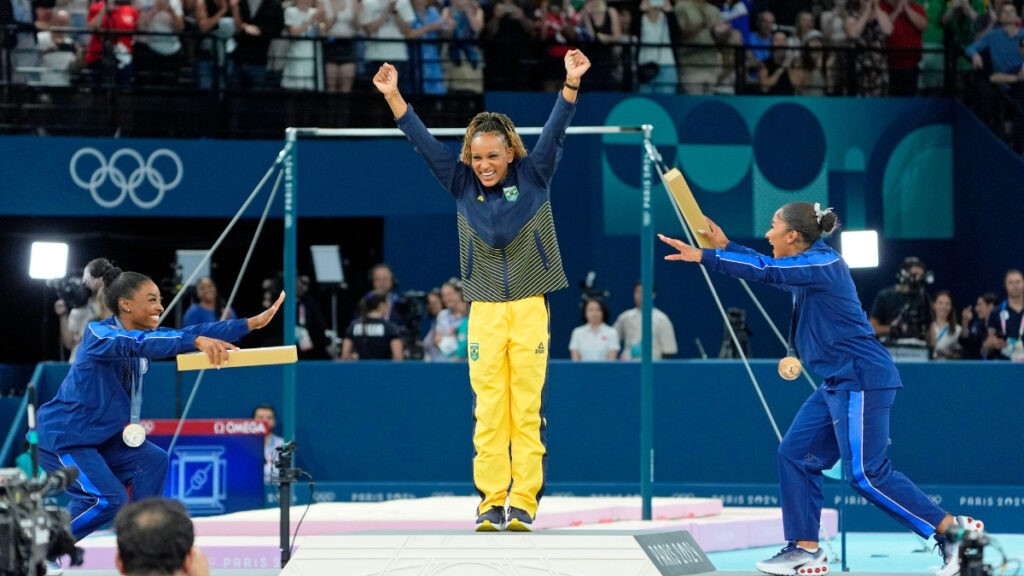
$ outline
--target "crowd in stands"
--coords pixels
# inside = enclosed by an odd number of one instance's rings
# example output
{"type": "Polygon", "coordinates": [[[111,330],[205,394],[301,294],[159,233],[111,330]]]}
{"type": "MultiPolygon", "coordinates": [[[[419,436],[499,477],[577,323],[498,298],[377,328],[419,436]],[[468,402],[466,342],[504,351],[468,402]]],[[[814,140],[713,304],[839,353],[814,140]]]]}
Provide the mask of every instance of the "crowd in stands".
{"type": "MultiPolygon", "coordinates": [[[[345,321],[335,333],[310,290],[310,278],[301,275],[296,286],[296,338],[300,359],[464,362],[469,357],[467,340],[469,305],[463,298],[461,281],[455,277],[429,292],[398,293],[392,268],[382,262],[370,271],[372,289],[361,298],[356,310],[338,313],[345,321]]],[[[902,263],[896,284],[878,293],[868,314],[877,337],[898,360],[1024,360],[1024,275],[1013,268],[1005,273],[1003,299],[990,291],[978,296],[974,304],[959,309],[948,290],[929,291],[933,278],[923,262],[911,256],[902,263]]],[[[580,305],[581,324],[572,331],[567,353],[551,355],[579,361],[639,360],[641,356],[643,291],[640,282],[633,286],[634,307],[618,313],[613,321],[603,294],[585,293],[580,305]]],[[[91,298],[69,309],[62,300],[55,306],[60,317],[76,316],[75,322],[61,322],[61,341],[70,348],[78,341],[87,321],[105,313],[94,305],[103,286],[90,276],[87,265],[85,272],[91,298]]],[[[185,313],[182,325],[236,316],[233,310],[227,308],[211,278],[200,279],[194,301],[185,313]]],[[[673,323],[669,316],[654,306],[652,313],[652,357],[656,360],[671,358],[679,353],[673,323]]],[[[729,309],[730,322],[745,355],[750,356],[749,335],[743,309],[729,309]]],[[[279,345],[279,329],[255,331],[240,344],[244,347],[279,345]]],[[[723,342],[719,358],[739,358],[734,343],[723,328],[723,342]]],[[[266,299],[280,292],[280,281],[268,278],[261,287],[266,299]]]]}
{"type": "Polygon", "coordinates": [[[107,80],[120,85],[191,84],[204,88],[226,85],[239,88],[347,92],[361,85],[369,88],[369,78],[385,60],[398,68],[404,91],[437,94],[502,89],[556,89],[562,56],[573,47],[583,47],[594,62],[588,90],[637,89],[644,92],[808,94],[913,95],[942,88],[952,70],[991,69],[991,80],[1001,86],[1018,86],[1022,77],[1018,9],[1008,0],[961,0],[918,2],[911,0],[685,0],[251,0],[63,0],[0,0],[0,17],[8,30],[3,45],[13,54],[4,80],[48,84],[107,80]]]}

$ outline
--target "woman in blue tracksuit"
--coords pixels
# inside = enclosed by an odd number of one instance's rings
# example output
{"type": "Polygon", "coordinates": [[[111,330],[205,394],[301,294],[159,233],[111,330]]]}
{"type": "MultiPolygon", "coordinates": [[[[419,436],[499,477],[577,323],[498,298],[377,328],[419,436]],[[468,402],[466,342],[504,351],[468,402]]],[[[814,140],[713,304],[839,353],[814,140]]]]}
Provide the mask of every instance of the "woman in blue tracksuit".
{"type": "Polygon", "coordinates": [[[76,540],[80,540],[112,519],[129,498],[133,500],[162,495],[167,474],[168,454],[148,440],[138,447],[129,447],[121,435],[129,423],[132,409],[131,392],[134,387],[141,404],[142,380],[151,359],[163,358],[198,349],[206,353],[214,366],[226,366],[228,350],[238,349],[229,342],[268,324],[284,300],[283,292],[274,305],[255,317],[189,326],[180,331],[157,329],[162,308],[159,288],[150,278],[134,272],[123,272],[103,258],[101,274],[105,288],[105,304],[115,314],[105,320],[88,324],[73,364],[54,398],[39,408],[37,419],[40,464],[48,473],[67,466],[80,469],[77,481],[67,490],[70,496],[71,528],[76,540]]]}
{"type": "Polygon", "coordinates": [[[893,466],[886,456],[890,408],[902,384],[890,354],[877,341],[860,302],[846,262],[821,239],[838,228],[838,217],[829,209],[822,211],[819,205],[793,201],[776,211],[766,237],[774,250],[771,258],[729,241],[722,230],[708,218],[706,230],[697,230],[717,248],[702,250],[659,234],[661,240],[680,251],[665,258],[700,263],[709,269],[743,279],[771,284],[793,294],[795,311],[795,345],[802,361],[824,382],[802,405],[779,447],[778,462],[785,538],[790,542],[777,556],[757,564],[757,569],[773,575],[818,574],[829,571],[826,557],[817,544],[822,504],[822,471],[829,469],[840,459],[855,491],[924,539],[934,535],[945,560],[938,576],[953,576],[960,571],[955,546],[946,544],[945,531],[954,521],[964,528],[980,528],[980,522],[947,514],[893,466]]]}

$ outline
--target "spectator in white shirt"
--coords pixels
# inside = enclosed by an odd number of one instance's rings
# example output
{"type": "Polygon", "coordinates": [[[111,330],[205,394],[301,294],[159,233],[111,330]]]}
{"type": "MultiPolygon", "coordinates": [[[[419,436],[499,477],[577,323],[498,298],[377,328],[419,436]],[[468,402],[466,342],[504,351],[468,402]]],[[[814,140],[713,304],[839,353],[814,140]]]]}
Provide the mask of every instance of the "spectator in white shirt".
{"type": "Polygon", "coordinates": [[[618,333],[607,322],[609,315],[607,305],[600,298],[591,298],[585,302],[583,313],[584,324],[574,329],[572,333],[569,346],[572,361],[612,361],[616,360],[620,347],[618,333]]]}
{"type": "MultiPolygon", "coordinates": [[[[615,321],[614,328],[622,342],[621,360],[641,360],[642,328],[642,298],[643,292],[641,283],[637,282],[634,287],[634,296],[635,308],[623,312],[615,321]]],[[[654,307],[652,313],[652,358],[656,360],[677,354],[677,346],[673,326],[666,314],[654,307]]],[[[656,296],[656,292],[652,292],[652,299],[656,296]]]]}
{"type": "MultiPolygon", "coordinates": [[[[409,0],[362,0],[359,18],[362,29],[366,36],[366,48],[364,54],[364,69],[372,76],[384,62],[392,64],[397,70],[400,82],[406,82],[410,75],[407,73],[409,56],[408,49],[404,40],[412,31],[411,23],[417,18],[409,0]]],[[[406,87],[400,86],[403,92],[407,91],[406,87]]]]}

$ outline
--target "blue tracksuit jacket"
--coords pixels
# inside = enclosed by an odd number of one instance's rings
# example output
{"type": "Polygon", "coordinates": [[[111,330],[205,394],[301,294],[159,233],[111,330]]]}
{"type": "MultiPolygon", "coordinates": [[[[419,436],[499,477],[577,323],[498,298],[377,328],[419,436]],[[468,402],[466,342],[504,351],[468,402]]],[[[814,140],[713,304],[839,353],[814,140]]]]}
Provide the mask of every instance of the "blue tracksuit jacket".
{"type": "Polygon", "coordinates": [[[795,332],[795,345],[802,361],[824,380],[826,388],[842,390],[865,390],[898,388],[902,386],[891,355],[877,340],[859,300],[847,264],[837,253],[819,239],[809,249],[798,255],[776,259],[732,242],[724,249],[704,249],[702,263],[709,269],[736,277],[769,284],[792,293],[797,313],[797,326],[795,332]]]}
{"type": "Polygon", "coordinates": [[[164,358],[195,350],[194,342],[197,335],[235,342],[249,332],[246,318],[223,322],[192,325],[180,330],[126,331],[118,327],[112,316],[101,322],[92,322],[87,326],[74,363],[54,398],[39,408],[37,420],[40,448],[53,453],[60,453],[71,447],[96,446],[120,433],[130,420],[130,392],[133,378],[141,378],[148,369],[148,360],[164,358]]]}

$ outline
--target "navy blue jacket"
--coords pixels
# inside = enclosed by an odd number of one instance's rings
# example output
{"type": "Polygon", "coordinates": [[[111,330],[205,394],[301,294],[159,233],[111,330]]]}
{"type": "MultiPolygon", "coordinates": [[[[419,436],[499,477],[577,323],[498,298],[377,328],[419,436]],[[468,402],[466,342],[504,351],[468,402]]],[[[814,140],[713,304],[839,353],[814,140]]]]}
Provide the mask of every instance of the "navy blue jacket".
{"type": "Polygon", "coordinates": [[[568,285],[563,269],[551,211],[549,186],[560,158],[566,131],[576,108],[559,94],[554,107],[533,150],[527,156],[515,159],[509,166],[507,176],[494,187],[484,187],[470,165],[465,164],[450,148],[433,137],[411,108],[396,121],[440,183],[455,199],[457,204],[461,270],[464,297],[470,301],[511,301],[559,290],[568,285]]]}
{"type": "Polygon", "coordinates": [[[249,332],[246,318],[221,322],[192,325],[179,331],[166,329],[143,331],[127,331],[120,328],[112,316],[101,322],[89,322],[78,349],[75,361],[60,387],[56,396],[39,409],[37,419],[40,448],[58,454],[70,447],[96,446],[120,433],[130,420],[130,390],[134,378],[140,379],[148,369],[149,359],[160,359],[195,350],[194,340],[198,335],[228,341],[236,341],[249,332]]]}
{"type": "Polygon", "coordinates": [[[841,256],[819,239],[807,250],[797,255],[775,259],[732,242],[724,249],[703,249],[702,263],[709,269],[742,279],[770,284],[793,294],[798,319],[795,334],[795,345],[802,361],[816,374],[822,377],[827,388],[843,390],[865,390],[898,388],[903,387],[891,356],[877,340],[859,300],[847,265],[841,256]]]}

